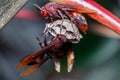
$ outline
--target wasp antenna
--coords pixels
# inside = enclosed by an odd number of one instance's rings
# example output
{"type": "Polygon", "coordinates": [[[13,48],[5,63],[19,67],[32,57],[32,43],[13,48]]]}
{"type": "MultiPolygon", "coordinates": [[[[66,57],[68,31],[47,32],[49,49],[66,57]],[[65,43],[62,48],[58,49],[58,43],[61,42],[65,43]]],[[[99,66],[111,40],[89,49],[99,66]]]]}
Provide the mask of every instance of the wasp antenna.
{"type": "Polygon", "coordinates": [[[41,12],[42,8],[40,6],[34,3],[32,4],[39,9],[41,12]]]}

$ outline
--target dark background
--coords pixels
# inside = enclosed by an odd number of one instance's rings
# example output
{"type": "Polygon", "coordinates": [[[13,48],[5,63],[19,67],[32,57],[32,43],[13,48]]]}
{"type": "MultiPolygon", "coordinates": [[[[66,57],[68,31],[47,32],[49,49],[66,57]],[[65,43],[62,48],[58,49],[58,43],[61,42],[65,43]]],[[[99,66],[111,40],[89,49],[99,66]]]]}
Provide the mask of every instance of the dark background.
{"type": "MultiPolygon", "coordinates": [[[[53,61],[51,60],[48,61],[44,64],[35,72],[29,75],[30,76],[22,77],[21,78],[20,73],[26,69],[26,68],[19,71],[16,70],[16,67],[19,62],[23,57],[36,51],[40,49],[40,48],[36,39],[36,36],[40,35],[43,30],[45,26],[46,20],[45,20],[41,17],[37,19],[31,20],[18,18],[14,17],[0,32],[0,80],[119,80],[120,72],[120,45],[119,47],[120,42],[118,37],[113,39],[114,35],[109,37],[105,35],[100,35],[95,32],[91,31],[93,24],[95,27],[104,26],[99,24],[95,21],[88,17],[87,18],[89,30],[87,35],[84,35],[84,37],[80,42],[79,44],[75,44],[73,47],[75,54],[75,63],[73,69],[71,73],[68,73],[66,67],[66,58],[62,58],[62,69],[60,73],[59,73],[55,71],[53,61]]],[[[94,0],[96,1],[119,17],[120,15],[119,16],[120,11],[119,0],[94,0]]],[[[31,0],[22,8],[24,9],[28,9],[34,11],[36,9],[33,5],[33,3],[37,3],[41,6],[45,5],[48,1],[46,0],[31,0]]]]}

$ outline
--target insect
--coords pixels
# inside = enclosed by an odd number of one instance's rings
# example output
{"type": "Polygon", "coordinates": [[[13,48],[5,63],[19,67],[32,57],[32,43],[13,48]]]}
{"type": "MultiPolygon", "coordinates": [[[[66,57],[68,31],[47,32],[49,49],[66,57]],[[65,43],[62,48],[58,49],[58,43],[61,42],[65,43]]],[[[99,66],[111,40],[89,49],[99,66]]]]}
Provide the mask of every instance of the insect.
{"type": "Polygon", "coordinates": [[[70,6],[66,5],[63,5],[55,2],[51,2],[47,4],[43,7],[41,9],[38,5],[34,4],[40,11],[40,15],[41,14],[43,18],[52,20],[51,21],[51,22],[46,24],[46,27],[44,31],[43,32],[43,36],[47,36],[49,32],[53,37],[48,43],[46,39],[45,39],[44,43],[44,47],[43,45],[40,41],[40,40],[38,37],[37,40],[38,40],[41,47],[41,50],[38,51],[32,54],[27,56],[20,61],[17,68],[18,70],[28,65],[34,65],[31,68],[25,71],[24,71],[22,75],[25,76],[31,73],[37,69],[45,62],[49,59],[54,59],[55,68],[59,73],[60,71],[60,60],[66,53],[67,55],[68,71],[69,73],[72,69],[74,62],[74,53],[72,49],[72,44],[74,43],[78,43],[82,37],[82,35],[80,34],[78,29],[77,26],[79,27],[81,31],[83,31],[86,35],[87,28],[87,24],[86,20],[82,14],[83,13],[91,13],[95,12],[90,9],[91,10],[81,11],[75,9],[70,6]]]}
{"type": "Polygon", "coordinates": [[[54,2],[50,2],[48,3],[44,6],[42,8],[36,4],[33,4],[40,10],[40,14],[41,14],[43,18],[47,19],[50,18],[52,22],[57,19],[70,19],[70,21],[74,23],[74,25],[75,23],[77,27],[78,26],[82,32],[83,31],[86,35],[87,28],[88,30],[87,26],[87,22],[83,15],[81,14],[86,13],[95,13],[95,11],[90,9],[84,10],[86,11],[82,10],[78,10],[70,6],[61,4],[54,2]]]}
{"type": "Polygon", "coordinates": [[[22,76],[25,76],[31,73],[37,69],[45,62],[49,59],[53,59],[54,60],[55,68],[59,73],[60,71],[60,59],[66,55],[67,55],[68,71],[69,72],[71,71],[74,63],[74,53],[72,49],[72,44],[74,43],[78,43],[82,37],[82,36],[79,32],[78,27],[68,19],[62,19],[60,20],[55,20],[54,22],[48,23],[47,22],[46,27],[44,31],[43,32],[43,36],[49,35],[47,34],[49,33],[54,37],[48,42],[45,37],[45,41],[44,39],[43,43],[40,40],[41,39],[37,37],[38,42],[39,41],[39,45],[41,46],[41,50],[34,52],[34,53],[27,56],[21,60],[17,67],[18,70],[24,67],[29,65],[33,65],[32,67],[22,73],[22,76]],[[63,27],[60,27],[61,26],[63,27]],[[44,43],[44,46],[43,44],[44,43]]]}
{"type": "MultiPolygon", "coordinates": [[[[59,34],[64,35],[66,37],[67,41],[68,42],[72,45],[74,43],[78,43],[79,42],[81,38],[83,38],[79,31],[77,27],[74,23],[70,23],[72,22],[68,19],[63,19],[61,20],[57,20],[51,23],[46,24],[46,27],[43,33],[46,35],[49,33],[54,37],[55,37],[59,34]]],[[[69,54],[67,54],[68,56],[68,71],[69,73],[72,69],[72,67],[74,63],[74,52],[72,50],[72,46],[70,50],[73,52],[69,54]]],[[[54,65],[55,63],[55,68],[59,73],[60,71],[60,59],[56,58],[54,59],[57,59],[53,61],[55,61],[54,65]]],[[[70,45],[65,46],[69,48],[68,49],[70,48],[68,46],[70,45]]],[[[65,50],[67,50],[66,48],[65,50]]]]}

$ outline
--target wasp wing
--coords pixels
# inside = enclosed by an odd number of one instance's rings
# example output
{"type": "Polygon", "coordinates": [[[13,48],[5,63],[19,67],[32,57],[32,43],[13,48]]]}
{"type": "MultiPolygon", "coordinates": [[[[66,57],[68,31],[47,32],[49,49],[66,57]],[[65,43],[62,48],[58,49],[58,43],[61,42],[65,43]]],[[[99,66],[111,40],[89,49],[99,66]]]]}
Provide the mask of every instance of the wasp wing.
{"type": "Polygon", "coordinates": [[[20,75],[22,76],[26,76],[37,70],[40,66],[42,64],[35,64],[35,65],[25,71],[20,75]]]}
{"type": "Polygon", "coordinates": [[[44,54],[54,45],[49,45],[47,46],[41,50],[37,51],[36,52],[32,54],[27,56],[21,60],[17,67],[17,70],[19,70],[24,67],[28,65],[29,64],[30,64],[36,60],[36,58],[43,54],[44,54]]]}
{"type": "MultiPolygon", "coordinates": [[[[42,59],[38,59],[37,63],[33,65],[33,66],[22,73],[21,76],[26,76],[37,70],[40,66],[50,58],[52,57],[52,53],[51,55],[48,55],[41,60],[42,59]]],[[[36,58],[36,60],[37,60],[37,59],[36,58]]]]}
{"type": "Polygon", "coordinates": [[[62,10],[60,9],[68,11],[73,11],[81,13],[96,13],[96,10],[85,7],[82,7],[78,8],[70,6],[65,4],[66,5],[60,4],[54,7],[55,8],[59,10],[62,10]]]}
{"type": "Polygon", "coordinates": [[[73,67],[74,61],[74,51],[71,49],[69,49],[67,56],[67,63],[68,69],[67,67],[68,71],[68,72],[72,72],[71,71],[73,67]]]}
{"type": "Polygon", "coordinates": [[[53,58],[54,60],[55,70],[58,72],[60,72],[60,66],[61,68],[60,63],[60,59],[58,59],[58,58],[54,56],[53,58]]]}

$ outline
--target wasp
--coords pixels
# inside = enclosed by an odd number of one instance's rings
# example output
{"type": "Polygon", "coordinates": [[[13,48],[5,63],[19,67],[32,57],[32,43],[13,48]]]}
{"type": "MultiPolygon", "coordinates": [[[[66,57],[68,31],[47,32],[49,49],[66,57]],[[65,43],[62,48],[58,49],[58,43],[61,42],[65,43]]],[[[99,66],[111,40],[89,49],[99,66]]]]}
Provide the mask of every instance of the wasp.
{"type": "MultiPolygon", "coordinates": [[[[27,56],[22,59],[17,67],[18,70],[24,67],[30,65],[34,65],[32,67],[22,73],[22,76],[25,76],[31,73],[37,69],[45,62],[49,59],[55,56],[55,57],[60,58],[64,56],[64,52],[69,50],[64,50],[66,49],[64,48],[69,49],[64,46],[68,45],[66,38],[65,39],[64,35],[58,35],[52,39],[51,40],[49,44],[46,45],[46,42],[45,43],[46,46],[42,47],[44,46],[41,46],[42,49],[33,53],[33,54],[27,56]],[[46,52],[46,56],[45,54],[46,52]]],[[[38,40],[40,39],[38,38],[37,38],[38,40]]]]}
{"type": "Polygon", "coordinates": [[[25,76],[31,73],[36,70],[45,62],[49,59],[54,59],[55,68],[59,73],[60,71],[60,59],[66,55],[67,54],[68,70],[69,73],[72,69],[74,62],[74,53],[72,49],[72,44],[74,43],[78,43],[82,37],[82,36],[79,32],[78,28],[77,27],[74,23],[69,23],[72,22],[68,19],[65,19],[61,20],[57,20],[51,23],[47,23],[46,26],[45,30],[43,31],[44,35],[48,34],[49,33],[54,37],[48,42],[45,36],[43,37],[45,37],[43,42],[42,43],[39,37],[37,37],[37,39],[39,42],[39,44],[41,48],[41,50],[34,52],[34,53],[27,56],[22,59],[18,65],[17,68],[19,70],[24,67],[29,65],[33,65],[32,67],[22,73],[22,76],[25,76]],[[59,27],[62,25],[62,28],[59,27]]]}
{"type": "Polygon", "coordinates": [[[87,24],[87,22],[84,16],[83,17],[83,13],[87,13],[85,14],[90,13],[95,13],[95,11],[90,9],[84,10],[79,10],[68,5],[58,4],[60,3],[54,2],[50,2],[48,3],[44,6],[42,8],[36,4],[33,5],[36,6],[40,11],[41,16],[45,19],[46,19],[50,18],[52,22],[53,21],[57,19],[67,19],[72,20],[70,21],[77,25],[83,33],[84,31],[85,35],[88,29],[87,24]]]}
{"type": "Polygon", "coordinates": [[[37,37],[37,39],[41,48],[41,50],[34,52],[34,53],[27,56],[23,58],[20,62],[17,67],[18,70],[24,67],[29,65],[33,65],[32,67],[22,73],[23,76],[25,76],[31,73],[37,69],[45,62],[49,59],[54,59],[55,67],[55,68],[59,73],[60,71],[60,59],[66,55],[67,53],[68,70],[69,73],[72,69],[74,61],[74,53],[72,49],[72,44],[74,43],[78,43],[82,37],[83,36],[79,33],[78,26],[82,32],[83,31],[86,35],[87,27],[87,22],[82,13],[91,13],[95,11],[90,10],[82,11],[76,10],[76,9],[72,7],[67,5],[63,5],[55,2],[51,2],[42,7],[42,8],[36,4],[33,4],[40,10],[40,14],[41,14],[43,18],[48,19],[52,20],[51,21],[50,23],[46,23],[46,27],[44,31],[43,32],[44,38],[49,32],[53,37],[48,43],[46,39],[46,37],[42,44],[41,40],[40,42],[40,38],[37,37]],[[43,45],[44,42],[44,47],[43,45]]]}

